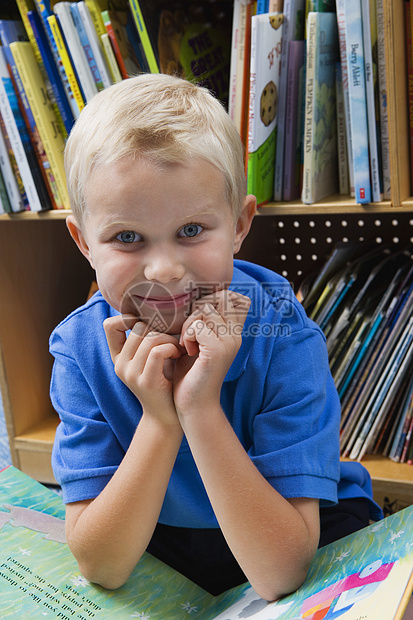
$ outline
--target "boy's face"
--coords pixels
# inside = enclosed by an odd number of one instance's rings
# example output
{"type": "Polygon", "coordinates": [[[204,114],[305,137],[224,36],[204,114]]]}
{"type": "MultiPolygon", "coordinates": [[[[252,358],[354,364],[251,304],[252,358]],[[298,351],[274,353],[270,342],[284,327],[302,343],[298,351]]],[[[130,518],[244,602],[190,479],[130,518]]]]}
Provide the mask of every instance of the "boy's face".
{"type": "Polygon", "coordinates": [[[255,200],[251,195],[246,198],[240,217],[236,220],[226,199],[223,175],[213,165],[201,160],[193,160],[185,164],[170,165],[161,170],[144,160],[129,157],[110,165],[95,167],[89,179],[86,195],[87,207],[81,229],[72,215],[68,217],[68,227],[76,243],[95,269],[100,290],[109,304],[122,313],[132,313],[161,331],[178,334],[194,303],[199,298],[228,286],[233,273],[233,254],[237,252],[249,229],[255,210],[255,200]]]}

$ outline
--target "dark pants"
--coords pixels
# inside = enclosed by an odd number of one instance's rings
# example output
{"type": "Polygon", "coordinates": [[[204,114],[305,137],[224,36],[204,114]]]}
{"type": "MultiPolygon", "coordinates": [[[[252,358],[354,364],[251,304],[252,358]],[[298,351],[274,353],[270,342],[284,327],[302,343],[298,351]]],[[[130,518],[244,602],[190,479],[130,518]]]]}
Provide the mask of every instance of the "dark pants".
{"type": "MultiPolygon", "coordinates": [[[[213,595],[217,595],[234,586],[244,583],[247,579],[235,559],[226,542],[220,529],[195,529],[174,527],[158,524],[148,548],[149,552],[202,587],[213,595]]],[[[367,501],[361,499],[355,500],[342,500],[335,506],[320,509],[320,519],[321,531],[319,547],[321,547],[369,525],[369,513],[367,501]]]]}

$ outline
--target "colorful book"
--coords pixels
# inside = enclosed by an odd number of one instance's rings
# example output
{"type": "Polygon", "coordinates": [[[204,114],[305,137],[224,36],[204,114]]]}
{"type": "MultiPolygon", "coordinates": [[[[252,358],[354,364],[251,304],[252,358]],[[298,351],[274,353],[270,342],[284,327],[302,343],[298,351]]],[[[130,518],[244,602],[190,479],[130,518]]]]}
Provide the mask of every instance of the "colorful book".
{"type": "Polygon", "coordinates": [[[53,5],[53,10],[58,19],[71,62],[72,66],[77,77],[78,84],[81,88],[85,101],[89,101],[98,91],[97,87],[88,62],[83,50],[79,35],[74,23],[71,11],[71,2],[65,1],[60,1],[53,5]]]}
{"type": "Polygon", "coordinates": [[[287,85],[286,113],[285,126],[284,170],[283,183],[283,201],[290,201],[299,198],[301,193],[301,174],[302,168],[301,163],[302,141],[302,111],[303,109],[302,100],[304,96],[304,77],[305,43],[303,40],[294,40],[289,42],[287,85]]]}
{"type": "Polygon", "coordinates": [[[272,200],[274,191],[275,154],[277,131],[277,117],[282,35],[283,31],[283,16],[281,13],[254,15],[251,22],[251,48],[249,106],[247,148],[247,192],[256,195],[258,206],[272,200]]]}
{"type": "Polygon", "coordinates": [[[49,98],[51,101],[62,134],[66,140],[74,123],[74,116],[68,99],[68,95],[62,82],[61,75],[57,67],[44,29],[40,18],[36,10],[32,10],[27,13],[27,17],[33,36],[36,46],[32,46],[43,78],[46,85],[49,98]],[[36,48],[37,48],[40,58],[36,54],[36,48]]]}
{"type": "Polygon", "coordinates": [[[0,473],[0,607],[11,618],[42,617],[47,614],[54,618],[93,618],[97,620],[135,618],[158,620],[183,620],[189,616],[205,620],[222,620],[246,618],[253,620],[305,620],[328,619],[399,620],[409,600],[413,586],[413,507],[409,507],[317,551],[304,584],[295,592],[274,602],[262,600],[247,583],[214,597],[148,553],[144,555],[123,588],[109,591],[88,582],[80,573],[66,543],[64,521],[64,506],[59,496],[10,465],[0,473]]]}
{"type": "Polygon", "coordinates": [[[344,4],[347,62],[349,80],[350,128],[352,139],[353,169],[354,174],[355,196],[356,202],[363,204],[371,202],[370,162],[369,153],[367,107],[365,74],[365,64],[362,21],[361,0],[346,0],[344,4]]]}
{"type": "Polygon", "coordinates": [[[20,111],[16,93],[8,70],[4,50],[0,46],[0,110],[20,173],[31,211],[40,211],[51,208],[51,202],[41,174],[36,156],[33,150],[23,117],[20,111]]]}
{"type": "Polygon", "coordinates": [[[70,2],[70,9],[74,25],[76,29],[84,54],[97,89],[99,92],[105,88],[103,82],[93,50],[80,12],[79,3],[75,2],[70,2]]]}
{"type": "MultiPolygon", "coordinates": [[[[128,11],[120,11],[108,10],[102,12],[102,18],[106,29],[109,36],[119,69],[124,80],[132,76],[142,72],[142,68],[133,46],[133,33],[129,27],[129,33],[127,29],[127,24],[130,18],[128,11]]],[[[137,46],[137,41],[134,42],[137,46]]]]}
{"type": "Polygon", "coordinates": [[[61,208],[70,209],[69,197],[67,190],[63,158],[63,154],[65,142],[63,136],[57,131],[55,116],[50,101],[47,96],[46,88],[43,81],[30,44],[26,42],[16,42],[9,45],[19,72],[34,118],[39,136],[42,142],[53,176],[61,203],[61,208]]]}
{"type": "MultiPolygon", "coordinates": [[[[63,207],[60,198],[42,140],[39,134],[33,114],[18,70],[9,45],[15,42],[29,42],[23,24],[20,20],[0,20],[0,38],[9,70],[18,99],[20,110],[25,122],[26,126],[31,142],[33,150],[37,158],[40,170],[51,202],[51,206],[55,209],[63,207]]],[[[33,52],[32,52],[35,64],[40,74],[33,52]]],[[[55,126],[57,123],[56,119],[53,113],[55,126]]]]}
{"type": "Polygon", "coordinates": [[[108,88],[112,83],[112,79],[102,46],[97,33],[90,11],[86,2],[82,1],[77,3],[78,10],[92,51],[104,88],[108,88]]]}
{"type": "Polygon", "coordinates": [[[283,182],[285,155],[285,127],[287,111],[287,89],[290,41],[299,40],[304,40],[305,4],[305,0],[284,0],[283,16],[284,14],[281,59],[281,63],[279,83],[278,115],[275,166],[274,189],[274,201],[280,201],[283,197],[283,182]]]}
{"type": "Polygon", "coordinates": [[[181,0],[153,2],[149,0],[128,0],[139,36],[146,55],[149,71],[153,73],[159,72],[178,75],[206,86],[222,101],[227,105],[229,93],[229,80],[231,36],[233,9],[233,3],[225,1],[219,4],[219,11],[210,1],[186,2],[181,0]]]}
{"type": "Polygon", "coordinates": [[[85,105],[84,95],[82,94],[72,62],[56,15],[52,14],[46,20],[49,26],[51,34],[53,38],[55,46],[59,55],[60,61],[69,85],[71,93],[71,97],[70,101],[73,102],[77,109],[76,119],[85,105]]]}
{"type": "MultiPolygon", "coordinates": [[[[25,206],[19,188],[18,183],[11,164],[8,150],[1,126],[1,118],[0,121],[0,169],[4,183],[5,189],[6,190],[11,212],[19,212],[25,210],[25,206]]],[[[7,203],[4,200],[3,206],[7,203]]]]}
{"type": "MultiPolygon", "coordinates": [[[[376,105],[373,55],[372,28],[370,18],[370,0],[361,0],[362,21],[365,76],[366,99],[367,105],[368,135],[370,160],[371,192],[373,202],[380,202],[382,198],[380,186],[379,154],[377,140],[376,105]]],[[[376,27],[374,23],[373,27],[376,27]]]]}
{"type": "Polygon", "coordinates": [[[338,191],[338,167],[335,69],[338,58],[338,40],[336,14],[324,12],[309,12],[307,20],[306,94],[306,99],[304,129],[304,154],[302,200],[304,204],[312,204],[338,191]]]}

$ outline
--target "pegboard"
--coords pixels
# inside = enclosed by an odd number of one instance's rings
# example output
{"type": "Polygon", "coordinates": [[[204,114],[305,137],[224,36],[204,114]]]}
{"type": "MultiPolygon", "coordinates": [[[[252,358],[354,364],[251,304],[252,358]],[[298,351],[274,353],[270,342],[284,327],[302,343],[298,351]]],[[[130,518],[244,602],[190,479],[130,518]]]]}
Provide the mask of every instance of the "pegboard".
{"type": "Polygon", "coordinates": [[[331,252],[335,244],[359,241],[369,243],[384,244],[396,250],[413,244],[413,212],[400,210],[395,211],[366,213],[324,214],[319,212],[315,214],[259,215],[254,219],[250,233],[237,257],[263,265],[281,274],[297,287],[305,276],[319,269],[331,252]]]}

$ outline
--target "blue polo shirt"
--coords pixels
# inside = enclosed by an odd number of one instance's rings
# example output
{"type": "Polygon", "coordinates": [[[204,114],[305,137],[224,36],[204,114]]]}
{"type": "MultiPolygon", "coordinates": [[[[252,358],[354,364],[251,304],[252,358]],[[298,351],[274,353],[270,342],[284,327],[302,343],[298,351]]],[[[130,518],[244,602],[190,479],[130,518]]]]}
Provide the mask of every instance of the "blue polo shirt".
{"type": "MultiPolygon", "coordinates": [[[[230,288],[250,297],[251,305],[243,330],[242,344],[227,374],[221,390],[221,405],[235,432],[256,467],[275,489],[285,497],[318,497],[321,506],[336,503],[340,475],[339,452],[339,430],[340,408],[338,396],[330,373],[324,335],[306,315],[286,280],[273,272],[245,261],[234,261],[234,274],[230,288]]],[[[51,400],[60,418],[53,450],[52,461],[55,476],[63,490],[63,499],[67,503],[96,497],[110,480],[126,452],[142,415],[140,402],[115,374],[103,327],[103,320],[118,313],[97,292],[87,303],[70,314],[51,334],[50,350],[55,359],[51,384],[51,400]]],[[[187,442],[184,436],[170,479],[159,520],[163,524],[183,527],[204,528],[219,527],[187,442]]],[[[360,471],[352,469],[343,486],[346,497],[363,496],[367,493],[358,486],[360,471]]]]}

